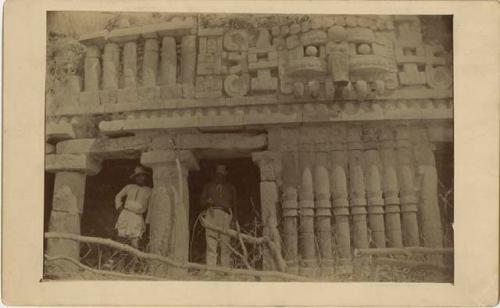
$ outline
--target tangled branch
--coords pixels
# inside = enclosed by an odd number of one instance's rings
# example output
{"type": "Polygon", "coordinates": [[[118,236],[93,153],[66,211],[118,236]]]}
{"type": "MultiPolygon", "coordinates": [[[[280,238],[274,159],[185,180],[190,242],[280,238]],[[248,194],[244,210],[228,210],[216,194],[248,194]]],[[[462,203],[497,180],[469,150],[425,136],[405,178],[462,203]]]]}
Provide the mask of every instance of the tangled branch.
{"type": "Polygon", "coordinates": [[[158,261],[174,267],[188,269],[207,271],[217,272],[229,275],[250,276],[257,276],[262,278],[286,280],[287,281],[311,281],[305,277],[274,271],[263,271],[239,269],[235,269],[218,266],[207,265],[189,262],[181,263],[173,260],[167,257],[150,253],[146,253],[127,245],[108,239],[71,234],[52,232],[48,232],[44,234],[46,239],[65,239],[88,243],[99,244],[122,250],[141,258],[151,260],[158,261]]]}

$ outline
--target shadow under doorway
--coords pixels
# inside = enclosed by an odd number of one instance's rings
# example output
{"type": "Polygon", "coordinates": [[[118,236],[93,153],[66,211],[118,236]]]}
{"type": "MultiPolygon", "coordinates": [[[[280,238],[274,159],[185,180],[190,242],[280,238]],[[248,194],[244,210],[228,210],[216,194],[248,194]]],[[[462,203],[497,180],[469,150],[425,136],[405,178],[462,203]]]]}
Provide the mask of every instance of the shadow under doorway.
{"type": "MultiPolygon", "coordinates": [[[[188,178],[189,185],[190,215],[190,244],[189,261],[206,264],[205,255],[206,248],[205,235],[205,231],[198,219],[199,214],[203,211],[200,202],[200,198],[204,185],[212,180],[217,165],[225,165],[228,172],[226,180],[235,187],[237,196],[237,219],[241,232],[256,236],[261,236],[262,232],[261,214],[260,207],[260,191],[259,187],[260,179],[260,172],[258,167],[252,162],[251,158],[243,158],[217,159],[202,159],[199,163],[200,169],[197,171],[190,171],[188,178]]],[[[245,244],[248,251],[248,263],[256,269],[262,269],[262,246],[245,244]]],[[[244,262],[234,251],[231,255],[232,263],[232,267],[237,268],[245,268],[244,262]]],[[[241,246],[236,239],[231,239],[231,246],[240,253],[242,252],[241,246]]]]}

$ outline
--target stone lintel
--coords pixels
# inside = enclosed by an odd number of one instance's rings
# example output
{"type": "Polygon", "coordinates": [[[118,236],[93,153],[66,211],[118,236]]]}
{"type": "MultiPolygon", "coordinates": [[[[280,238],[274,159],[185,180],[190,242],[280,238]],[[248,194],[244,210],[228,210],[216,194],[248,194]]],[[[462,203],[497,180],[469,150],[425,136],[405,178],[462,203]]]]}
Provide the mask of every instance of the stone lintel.
{"type": "Polygon", "coordinates": [[[104,30],[100,31],[89,33],[82,34],[79,38],[80,43],[88,46],[93,45],[103,45],[106,41],[109,33],[107,30],[104,30]]]}
{"type": "Polygon", "coordinates": [[[50,123],[50,122],[46,124],[46,140],[49,142],[55,142],[63,140],[72,139],[76,138],[76,135],[75,130],[72,124],[68,122],[50,123]]]}
{"type": "Polygon", "coordinates": [[[81,172],[91,176],[99,173],[101,169],[101,165],[100,161],[96,159],[89,155],[83,154],[50,154],[46,155],[45,162],[45,170],[48,172],[55,172],[68,171],[81,172]]]}
{"type": "Polygon", "coordinates": [[[146,136],[137,137],[136,135],[131,137],[111,138],[106,138],[92,139],[94,138],[68,140],[60,142],[56,145],[56,150],[58,154],[94,154],[106,159],[125,158],[131,158],[140,157],[141,153],[147,150],[151,142],[151,138],[146,136]]]}
{"type": "Polygon", "coordinates": [[[174,36],[178,36],[192,34],[193,30],[195,27],[196,23],[193,17],[185,17],[187,18],[161,23],[134,27],[120,28],[110,31],[104,30],[96,32],[82,34],[79,38],[80,43],[87,45],[102,45],[108,41],[120,43],[127,41],[136,40],[140,37],[146,38],[155,38],[158,36],[163,36],[167,35],[174,36]]]}
{"type": "Polygon", "coordinates": [[[158,165],[167,164],[176,164],[177,153],[179,155],[180,163],[189,170],[198,170],[199,168],[198,162],[196,158],[191,151],[185,150],[178,151],[168,150],[158,150],[154,151],[144,152],[141,157],[141,164],[149,167],[153,167],[158,165]]]}
{"type": "MultiPolygon", "coordinates": [[[[267,138],[265,134],[256,135],[246,134],[230,134],[218,133],[216,134],[179,134],[174,137],[175,145],[177,148],[184,149],[227,149],[247,151],[261,149],[267,145],[267,138]]],[[[173,149],[172,136],[164,135],[153,137],[152,142],[152,149],[173,149]]]]}

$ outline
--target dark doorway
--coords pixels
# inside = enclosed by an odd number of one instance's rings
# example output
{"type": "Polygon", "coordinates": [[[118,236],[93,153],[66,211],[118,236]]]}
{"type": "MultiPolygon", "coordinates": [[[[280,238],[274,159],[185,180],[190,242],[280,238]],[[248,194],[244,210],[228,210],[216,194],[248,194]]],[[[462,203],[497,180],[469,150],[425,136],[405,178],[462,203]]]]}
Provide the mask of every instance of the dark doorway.
{"type": "MultiPolygon", "coordinates": [[[[237,219],[242,231],[243,232],[257,236],[261,236],[262,228],[260,214],[260,191],[259,187],[260,177],[260,172],[258,167],[254,164],[250,158],[233,158],[229,159],[203,159],[199,161],[200,169],[189,173],[190,223],[190,252],[189,257],[191,262],[205,263],[205,233],[203,228],[197,220],[202,209],[200,205],[200,196],[205,184],[212,180],[216,165],[221,164],[226,165],[228,171],[227,180],[235,186],[237,193],[238,204],[237,219]]],[[[247,245],[249,256],[249,262],[257,268],[261,268],[262,256],[260,248],[247,245]]],[[[240,257],[234,254],[232,257],[234,267],[243,267],[243,263],[240,257]]],[[[236,249],[241,252],[241,247],[237,241],[233,241],[232,246],[236,249]]]]}

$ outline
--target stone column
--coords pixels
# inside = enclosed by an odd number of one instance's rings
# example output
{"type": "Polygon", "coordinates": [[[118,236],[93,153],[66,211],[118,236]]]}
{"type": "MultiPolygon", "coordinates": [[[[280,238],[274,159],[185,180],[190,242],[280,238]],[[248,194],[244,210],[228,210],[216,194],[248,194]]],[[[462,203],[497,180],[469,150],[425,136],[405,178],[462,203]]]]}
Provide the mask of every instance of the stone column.
{"type": "Polygon", "coordinates": [[[299,213],[300,217],[299,232],[300,252],[301,256],[300,273],[307,276],[315,276],[316,272],[316,249],[314,223],[314,195],[312,173],[310,167],[306,166],[302,172],[302,181],[299,193],[299,213]]]}
{"type": "Polygon", "coordinates": [[[137,45],[135,41],[130,41],[125,43],[123,50],[123,84],[124,88],[135,88],[137,84],[137,45]]]}
{"type": "Polygon", "coordinates": [[[142,70],[142,85],[145,87],[149,87],[156,86],[156,83],[158,67],[159,57],[158,53],[159,49],[158,42],[156,39],[146,39],[144,46],[144,50],[142,70]]]}
{"type": "MultiPolygon", "coordinates": [[[[189,170],[197,170],[199,167],[196,159],[190,151],[183,151],[159,150],[157,151],[144,152],[141,157],[141,164],[151,167],[153,171],[153,182],[154,186],[153,190],[149,216],[150,228],[150,242],[151,252],[163,255],[168,256],[180,263],[184,263],[188,262],[189,247],[189,197],[187,177],[189,170]]],[[[186,273],[186,269],[174,268],[167,268],[156,264],[152,264],[152,271],[158,275],[171,278],[182,278],[186,273]]]]}
{"type": "Polygon", "coordinates": [[[99,93],[99,102],[104,105],[117,103],[118,97],[119,80],[120,60],[120,47],[115,43],[108,43],[104,46],[103,61],[102,89],[99,93]]]}
{"type": "Polygon", "coordinates": [[[196,64],[196,36],[183,36],[181,42],[181,82],[184,84],[192,84],[194,83],[196,64]]]}
{"type": "Polygon", "coordinates": [[[161,62],[160,71],[160,84],[165,85],[176,85],[177,75],[177,61],[176,42],[174,37],[166,37],[168,36],[162,38],[161,62]]]}
{"type": "Polygon", "coordinates": [[[300,142],[299,146],[300,180],[301,178],[299,193],[299,213],[300,217],[299,224],[299,237],[300,265],[300,274],[308,276],[315,276],[317,273],[316,246],[314,216],[314,187],[313,183],[314,153],[313,133],[316,131],[309,129],[301,128],[299,138],[300,142]]]}
{"type": "MultiPolygon", "coordinates": [[[[365,176],[363,170],[363,145],[361,141],[361,127],[351,127],[348,132],[347,138],[349,153],[349,187],[350,203],[353,227],[352,232],[353,242],[354,248],[361,249],[365,249],[369,247],[368,231],[367,224],[367,204],[365,190],[365,176]]],[[[369,262],[369,257],[359,257],[354,260],[354,272],[356,279],[365,279],[368,273],[367,267],[369,262]]]]}
{"type": "Polygon", "coordinates": [[[100,59],[99,61],[100,53],[100,49],[96,46],[89,46],[86,51],[84,63],[84,91],[99,91],[99,82],[101,74],[100,59]]]}
{"type": "Polygon", "coordinates": [[[332,211],[332,205],[330,201],[330,183],[328,171],[326,167],[326,153],[320,153],[318,159],[318,163],[315,168],[314,173],[314,187],[315,197],[316,219],[316,231],[319,248],[321,275],[325,277],[331,276],[333,273],[333,259],[332,236],[332,227],[331,223],[332,211]]]}
{"type": "Polygon", "coordinates": [[[406,126],[401,126],[396,129],[397,165],[397,175],[400,188],[401,216],[402,221],[403,241],[404,246],[411,247],[420,246],[419,235],[419,231],[417,219],[417,204],[418,200],[416,195],[415,178],[413,167],[413,163],[414,159],[412,153],[408,135],[408,130],[406,126]]]}
{"type": "Polygon", "coordinates": [[[187,36],[183,36],[181,40],[181,54],[180,83],[182,84],[183,92],[183,96],[186,98],[190,98],[194,96],[194,86],[196,67],[196,55],[197,51],[196,44],[196,37],[189,35],[187,36]]]}
{"type": "Polygon", "coordinates": [[[282,207],[281,206],[282,218],[283,253],[287,266],[287,273],[299,274],[298,255],[298,201],[298,188],[300,181],[300,175],[299,166],[297,129],[282,129],[270,129],[268,132],[268,148],[271,150],[281,152],[281,163],[282,167],[281,176],[282,182],[280,186],[282,207]]]}
{"type": "MultiPolygon", "coordinates": [[[[252,160],[257,163],[260,169],[260,178],[261,214],[263,226],[263,235],[268,237],[275,242],[281,251],[281,240],[278,229],[278,224],[276,210],[278,203],[278,183],[280,182],[281,162],[278,152],[265,151],[261,152],[252,153],[252,160]]],[[[263,270],[276,270],[278,269],[269,250],[265,248],[263,256],[263,270]]]]}
{"type": "Polygon", "coordinates": [[[396,170],[396,158],[394,152],[394,143],[392,129],[388,128],[384,128],[381,133],[380,138],[380,153],[383,169],[383,186],[385,210],[385,220],[387,243],[388,247],[402,247],[403,245],[402,239],[401,222],[400,213],[401,215],[398,180],[396,170]]]}
{"type": "Polygon", "coordinates": [[[351,239],[349,221],[349,208],[347,186],[347,181],[344,166],[336,164],[332,168],[332,185],[333,213],[335,217],[334,228],[336,255],[337,264],[336,265],[336,272],[340,274],[350,273],[352,272],[351,253],[351,239]]]}
{"type": "Polygon", "coordinates": [[[103,75],[102,88],[105,90],[114,90],[118,88],[119,67],[120,61],[120,55],[119,46],[115,43],[107,43],[104,48],[103,61],[103,75]]]}
{"type": "Polygon", "coordinates": [[[365,165],[365,183],[367,199],[368,222],[371,233],[371,235],[376,247],[381,248],[386,247],[385,238],[384,215],[384,201],[382,197],[382,187],[380,172],[380,160],[379,156],[376,132],[376,128],[368,128],[363,135],[365,151],[364,155],[365,165]]]}
{"type": "Polygon", "coordinates": [[[419,190],[418,217],[421,234],[422,244],[427,247],[443,247],[443,230],[438,200],[438,177],[435,162],[434,154],[427,138],[425,129],[417,129],[417,141],[414,147],[414,151],[418,168],[418,179],[417,186],[419,190]]]}
{"type": "Polygon", "coordinates": [[[334,239],[336,255],[336,274],[347,274],[352,272],[351,251],[351,239],[349,221],[349,206],[346,171],[347,165],[347,161],[345,145],[345,130],[332,130],[331,138],[330,167],[330,181],[334,220],[334,239]]]}
{"type": "Polygon", "coordinates": [[[362,152],[363,146],[361,142],[361,128],[355,127],[348,130],[349,161],[349,175],[350,197],[350,202],[353,225],[353,241],[355,248],[368,248],[367,214],[366,205],[364,172],[362,168],[363,162],[362,152]]]}
{"type": "MultiPolygon", "coordinates": [[[[50,154],[46,155],[45,164],[46,171],[55,173],[55,179],[53,199],[48,231],[62,233],[80,234],[80,220],[83,210],[86,178],[99,172],[101,167],[100,162],[90,156],[83,154],[50,154]]],[[[79,260],[80,254],[79,243],[71,240],[53,239],[47,240],[47,254],[51,256],[64,256],[79,260]]]]}

